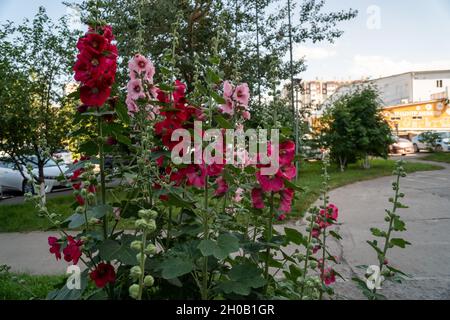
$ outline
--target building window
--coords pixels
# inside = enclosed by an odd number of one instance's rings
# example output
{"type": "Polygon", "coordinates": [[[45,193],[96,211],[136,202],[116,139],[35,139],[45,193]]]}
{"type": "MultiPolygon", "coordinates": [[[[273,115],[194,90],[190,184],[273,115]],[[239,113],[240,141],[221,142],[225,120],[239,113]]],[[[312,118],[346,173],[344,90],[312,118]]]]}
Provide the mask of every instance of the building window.
{"type": "Polygon", "coordinates": [[[422,116],[413,116],[413,120],[422,120],[422,116]]]}
{"type": "Polygon", "coordinates": [[[443,88],[443,80],[437,80],[437,87],[439,88],[443,88]]]}

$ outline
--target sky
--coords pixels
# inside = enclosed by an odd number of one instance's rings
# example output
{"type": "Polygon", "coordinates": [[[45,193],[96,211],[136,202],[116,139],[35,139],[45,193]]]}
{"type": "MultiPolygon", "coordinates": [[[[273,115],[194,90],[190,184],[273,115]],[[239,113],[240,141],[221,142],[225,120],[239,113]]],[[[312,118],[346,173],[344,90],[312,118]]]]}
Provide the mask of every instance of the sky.
{"type": "MultiPolygon", "coordinates": [[[[359,79],[363,77],[375,78],[403,72],[442,69],[450,69],[450,29],[448,23],[450,19],[450,0],[327,0],[325,10],[332,11],[353,8],[359,11],[358,17],[349,22],[345,22],[339,25],[345,34],[333,43],[322,43],[318,44],[306,43],[295,47],[294,58],[306,57],[308,68],[300,77],[307,80],[319,78],[325,80],[342,79],[359,79]]],[[[61,0],[0,0],[0,23],[10,20],[16,22],[22,21],[24,17],[31,18],[37,11],[38,7],[42,5],[46,7],[49,15],[55,19],[67,13],[67,8],[63,5],[61,0]]]]}

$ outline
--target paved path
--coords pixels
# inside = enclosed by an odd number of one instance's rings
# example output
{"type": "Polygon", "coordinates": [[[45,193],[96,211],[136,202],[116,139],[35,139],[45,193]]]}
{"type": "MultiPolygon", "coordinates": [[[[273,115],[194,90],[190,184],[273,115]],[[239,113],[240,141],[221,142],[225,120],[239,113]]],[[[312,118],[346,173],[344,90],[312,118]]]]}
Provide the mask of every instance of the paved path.
{"type": "MultiPolygon", "coordinates": [[[[413,173],[401,181],[401,189],[406,195],[404,202],[411,207],[399,212],[406,220],[408,231],[403,234],[413,245],[403,250],[393,249],[388,257],[393,265],[412,275],[413,279],[402,284],[388,285],[381,292],[391,299],[450,299],[450,164],[441,164],[446,170],[413,173]]],[[[389,207],[388,198],[392,196],[391,184],[393,177],[385,177],[373,180],[357,183],[334,190],[330,192],[331,201],[339,207],[340,211],[339,221],[343,224],[339,227],[343,239],[341,244],[332,244],[334,253],[340,256],[342,263],[338,268],[347,280],[351,278],[354,272],[361,273],[355,266],[363,264],[376,264],[376,257],[365,241],[372,238],[369,227],[385,228],[384,217],[384,209],[389,207]]],[[[66,262],[56,262],[48,252],[47,237],[52,234],[35,232],[27,234],[0,234],[0,264],[9,264],[14,272],[27,272],[33,274],[53,274],[64,273],[66,269],[66,262]]],[[[336,285],[337,291],[345,297],[354,299],[363,298],[351,281],[340,281],[336,285]]],[[[302,226],[291,225],[298,228],[302,226]]]]}
{"type": "MultiPolygon", "coordinates": [[[[450,299],[450,164],[440,164],[446,170],[413,173],[401,180],[401,192],[407,194],[403,202],[411,208],[398,211],[406,222],[407,231],[400,235],[405,238],[413,244],[406,249],[394,249],[387,255],[393,266],[409,274],[414,278],[401,284],[391,284],[387,281],[384,289],[380,291],[390,299],[450,299]]],[[[340,210],[339,220],[342,224],[339,231],[343,238],[340,244],[334,243],[334,250],[343,263],[337,268],[348,281],[340,281],[336,285],[337,292],[350,299],[364,298],[349,279],[356,273],[361,275],[361,271],[355,266],[377,264],[376,256],[365,240],[374,239],[369,230],[372,227],[386,229],[384,208],[389,208],[388,198],[393,196],[392,183],[394,177],[386,177],[353,184],[334,190],[330,192],[330,201],[336,204],[340,210]]]]}

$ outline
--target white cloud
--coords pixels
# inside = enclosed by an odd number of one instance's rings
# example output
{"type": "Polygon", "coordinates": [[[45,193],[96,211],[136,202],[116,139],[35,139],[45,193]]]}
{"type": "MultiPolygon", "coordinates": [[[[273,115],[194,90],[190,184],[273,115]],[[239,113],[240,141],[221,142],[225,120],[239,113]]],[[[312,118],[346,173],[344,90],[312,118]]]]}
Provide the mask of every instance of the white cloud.
{"type": "Polygon", "coordinates": [[[306,60],[321,60],[329,58],[334,56],[338,53],[335,49],[331,48],[330,49],[318,47],[296,46],[293,50],[293,55],[295,60],[305,57],[306,60]]]}
{"type": "Polygon", "coordinates": [[[355,54],[350,72],[353,77],[370,77],[375,78],[413,71],[437,70],[444,69],[450,69],[450,60],[437,60],[425,62],[414,62],[406,60],[405,59],[396,61],[386,56],[372,56],[356,55],[355,54]]]}

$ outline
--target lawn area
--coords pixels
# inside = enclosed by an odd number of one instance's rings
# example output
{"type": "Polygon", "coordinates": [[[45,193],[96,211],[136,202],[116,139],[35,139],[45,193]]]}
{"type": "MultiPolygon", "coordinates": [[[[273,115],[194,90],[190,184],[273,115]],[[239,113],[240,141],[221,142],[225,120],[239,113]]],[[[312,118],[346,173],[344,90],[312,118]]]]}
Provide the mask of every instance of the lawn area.
{"type": "Polygon", "coordinates": [[[41,299],[45,299],[48,293],[56,288],[60,288],[65,280],[65,276],[46,276],[16,275],[5,272],[0,274],[0,300],[20,300],[41,299]]]}
{"type": "MultiPolygon", "coordinates": [[[[26,204],[6,205],[0,205],[0,232],[17,232],[40,231],[47,230],[50,226],[46,219],[38,216],[32,203],[24,203],[26,204]]],[[[377,159],[372,161],[372,168],[368,170],[363,169],[359,164],[350,165],[348,169],[342,173],[333,165],[330,169],[331,180],[330,184],[332,188],[335,188],[355,182],[391,175],[394,168],[395,161],[391,160],[383,160],[377,159]]],[[[307,189],[300,197],[296,204],[293,216],[301,216],[316,200],[319,196],[322,181],[321,174],[321,162],[315,162],[302,164],[299,180],[301,186],[307,189]]],[[[48,199],[48,206],[51,212],[59,213],[66,217],[70,216],[72,213],[71,205],[74,201],[72,196],[63,196],[56,198],[48,199]]],[[[411,162],[406,165],[406,170],[409,172],[433,170],[439,170],[441,167],[424,163],[411,162]]],[[[121,221],[119,227],[133,226],[128,221],[121,221]]]]}
{"type": "MultiPolygon", "coordinates": [[[[359,163],[350,165],[346,171],[342,172],[333,164],[329,169],[329,173],[331,178],[330,187],[333,189],[356,182],[392,175],[396,161],[392,160],[375,159],[371,160],[371,169],[363,169],[359,163]]],[[[300,196],[300,200],[296,204],[293,216],[302,216],[309,207],[319,198],[322,181],[322,167],[320,162],[303,163],[299,178],[299,183],[302,187],[306,188],[306,192],[300,196]]],[[[423,171],[438,170],[443,168],[441,166],[415,162],[410,162],[406,164],[405,168],[408,173],[423,171]]]]}
{"type": "Polygon", "coordinates": [[[423,158],[423,160],[434,161],[439,162],[450,163],[450,152],[446,153],[442,152],[440,153],[433,153],[423,158]]]}

